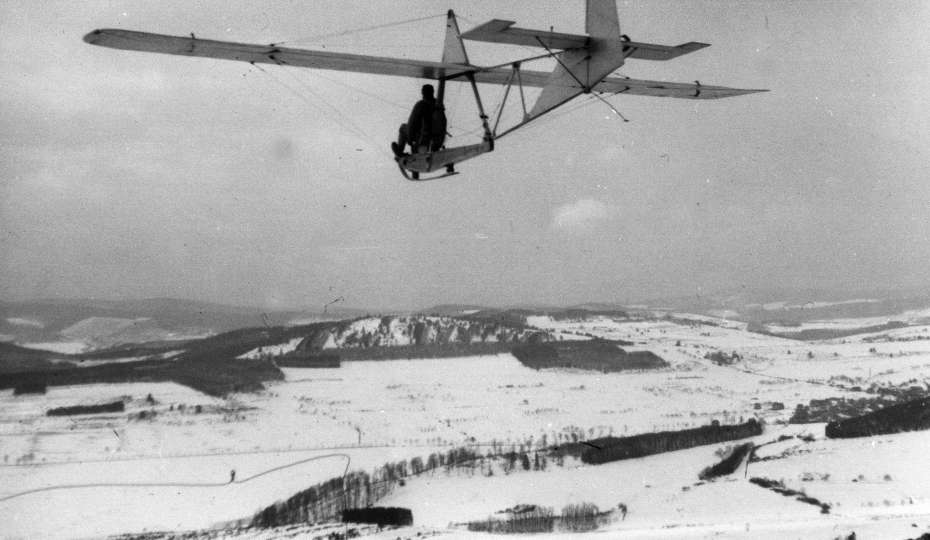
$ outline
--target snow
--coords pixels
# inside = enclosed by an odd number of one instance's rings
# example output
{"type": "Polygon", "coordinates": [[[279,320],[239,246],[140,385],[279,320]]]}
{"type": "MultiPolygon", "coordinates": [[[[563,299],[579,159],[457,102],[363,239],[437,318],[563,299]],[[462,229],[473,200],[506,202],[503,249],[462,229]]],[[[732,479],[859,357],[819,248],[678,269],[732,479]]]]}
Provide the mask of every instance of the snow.
{"type": "Polygon", "coordinates": [[[101,336],[111,335],[134,326],[153,320],[149,318],[136,318],[132,319],[124,318],[102,317],[91,317],[82,320],[60,331],[61,336],[76,338],[91,339],[101,336]]]}
{"type": "Polygon", "coordinates": [[[760,307],[764,310],[770,311],[802,309],[812,309],[836,306],[845,305],[860,304],[877,303],[881,301],[877,299],[863,298],[858,299],[853,299],[838,301],[814,301],[803,303],[797,303],[793,304],[785,301],[772,302],[764,304],[752,304],[745,306],[750,308],[755,307],[760,307]]]}
{"type": "Polygon", "coordinates": [[[88,343],[81,341],[70,341],[68,342],[50,342],[28,343],[19,344],[21,347],[35,349],[50,351],[63,354],[78,354],[86,351],[89,347],[88,343]]]}
{"type": "Polygon", "coordinates": [[[124,357],[101,360],[95,360],[83,359],[77,360],[73,359],[63,360],[63,362],[69,362],[78,367],[90,367],[118,363],[128,363],[156,359],[167,359],[174,358],[183,353],[183,349],[176,351],[169,351],[155,355],[141,356],[124,357]]]}
{"type": "MultiPolygon", "coordinates": [[[[557,512],[568,503],[593,502],[603,511],[623,503],[630,509],[627,518],[607,526],[609,537],[631,538],[680,536],[685,537],[765,538],[834,538],[837,530],[856,531],[859,538],[880,538],[894,528],[905,535],[912,523],[920,523],[925,531],[930,521],[930,467],[914,467],[924,461],[930,433],[913,433],[844,441],[819,440],[808,444],[793,438],[788,443],[809,446],[811,453],[797,454],[788,459],[751,463],[748,475],[784,479],[789,488],[801,490],[833,506],[831,514],[822,514],[819,508],[770,491],[750,483],[742,473],[705,483],[698,482],[698,471],[717,460],[714,452],[721,444],[595,466],[574,465],[560,468],[550,465],[546,472],[517,472],[486,477],[436,473],[412,480],[389,496],[382,504],[411,508],[418,525],[440,528],[467,521],[485,519],[495,512],[520,504],[536,504],[552,507],[557,512]],[[802,481],[812,470],[814,475],[831,474],[830,481],[802,481]],[[868,471],[865,481],[853,481],[862,470],[868,471]]],[[[782,432],[776,430],[755,438],[757,445],[797,431],[793,425],[782,432]]]]}
{"type": "Polygon", "coordinates": [[[775,333],[790,333],[813,329],[848,330],[883,325],[892,322],[901,322],[912,325],[919,325],[926,324],[930,318],[930,308],[921,310],[908,310],[895,314],[884,316],[853,318],[839,318],[835,319],[806,321],[795,326],[785,326],[773,323],[765,325],[766,330],[775,333]]]}
{"type": "Polygon", "coordinates": [[[304,339],[303,337],[292,339],[285,343],[275,345],[259,347],[237,357],[239,359],[245,359],[256,360],[265,357],[272,357],[281,356],[293,352],[304,339]]]}
{"type": "Polygon", "coordinates": [[[43,328],[46,326],[43,322],[33,319],[24,318],[16,317],[12,317],[4,319],[9,323],[13,325],[20,326],[25,326],[39,328],[43,328]]]}
{"type": "MultiPolygon", "coordinates": [[[[13,396],[11,390],[0,391],[0,498],[25,490],[64,484],[142,482],[224,483],[233,468],[240,477],[322,454],[349,453],[353,469],[370,470],[386,462],[410,458],[471,441],[538,446],[564,443],[572,432],[591,437],[690,428],[716,420],[731,424],[754,416],[767,422],[760,443],[809,431],[819,438],[810,444],[794,439],[763,448],[759,455],[775,455],[795,447],[784,459],[751,464],[749,475],[771,477],[837,506],[832,514],[750,484],[740,474],[696,487],[698,471],[716,461],[716,445],[593,467],[580,466],[483,478],[435,475],[413,480],[381,503],[413,507],[416,524],[455,539],[469,533],[444,530],[448,523],[480,518],[518,503],[546,504],[559,509],[569,502],[590,501],[605,509],[623,502],[631,508],[628,520],[611,524],[609,537],[831,538],[854,529],[860,538],[881,537],[887,529],[899,537],[918,536],[930,522],[930,467],[923,467],[930,432],[839,441],[822,440],[823,425],[782,426],[796,406],[814,399],[869,396],[836,386],[835,378],[844,377],[842,386],[930,382],[930,340],[893,341],[928,335],[928,327],[903,328],[862,337],[806,343],[753,333],[711,317],[675,314],[670,318],[562,320],[534,316],[529,323],[567,338],[586,339],[591,335],[634,342],[630,350],[650,350],[670,363],[668,369],[620,373],[528,369],[509,354],[465,358],[344,362],[340,368],[283,369],[285,380],[268,384],[267,391],[214,398],[173,383],[105,384],[50,388],[45,395],[13,396]],[[44,416],[51,407],[124,400],[124,413],[62,417],[44,416]],[[704,356],[719,351],[740,356],[733,366],[717,366],[704,356]],[[804,481],[804,473],[830,475],[829,480],[804,481]],[[154,410],[154,418],[138,418],[154,410]]],[[[243,517],[316,482],[341,474],[344,459],[327,459],[304,463],[243,485],[175,488],[101,487],[42,492],[0,502],[0,537],[67,537],[170,528],[189,529],[243,517]],[[63,511],[43,513],[51,504],[63,511]]],[[[379,319],[358,320],[360,328],[370,329],[379,319]]],[[[297,346],[294,340],[274,346],[276,352],[297,346]]]]}
{"type": "MultiPolygon", "coordinates": [[[[127,531],[206,528],[218,521],[235,519],[250,515],[267,504],[286,497],[316,482],[341,475],[345,469],[347,459],[335,455],[283,468],[253,479],[248,477],[314,456],[310,453],[264,454],[260,456],[213,456],[198,458],[171,458],[126,462],[86,464],[79,468],[65,465],[44,468],[41,474],[46,480],[39,485],[78,485],[85,482],[99,485],[94,487],[77,487],[32,493],[0,502],[0,511],[8,517],[3,521],[3,535],[50,538],[68,538],[112,534],[127,531]],[[240,481],[234,484],[228,482],[232,468],[240,481]],[[187,484],[214,484],[201,486],[187,484]]],[[[23,483],[17,483],[15,490],[24,490],[23,483]]]]}

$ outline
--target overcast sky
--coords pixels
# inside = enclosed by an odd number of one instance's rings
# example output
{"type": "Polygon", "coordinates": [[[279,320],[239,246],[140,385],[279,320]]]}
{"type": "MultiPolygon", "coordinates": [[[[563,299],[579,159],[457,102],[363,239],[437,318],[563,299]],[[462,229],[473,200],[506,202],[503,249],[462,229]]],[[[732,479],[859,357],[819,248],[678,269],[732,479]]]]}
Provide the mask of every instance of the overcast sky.
{"type": "MultiPolygon", "coordinates": [[[[263,43],[289,41],[290,46],[433,60],[440,58],[446,8],[460,13],[463,30],[495,17],[517,21],[519,26],[583,33],[584,1],[550,1],[126,2],[120,1],[0,2],[0,298],[71,297],[128,298],[167,296],[251,305],[316,307],[341,295],[352,306],[414,308],[444,302],[564,304],[773,286],[858,289],[924,285],[930,253],[930,3],[921,1],[851,2],[619,1],[621,29],[634,40],[667,44],[701,40],[713,46],[668,62],[629,61],[621,75],[772,91],[710,102],[626,96],[610,100],[632,122],[624,123],[597,101],[568,114],[557,114],[501,140],[495,152],[461,165],[457,177],[431,183],[406,183],[398,173],[388,146],[418,95],[420,80],[285,68],[112,50],[82,43],[85,32],[104,27],[263,43]],[[329,37],[342,31],[435,15],[418,23],[329,37]]],[[[477,126],[466,87],[448,92],[454,136],[477,126]]],[[[535,51],[468,44],[473,63],[495,64],[535,51]]],[[[500,103],[501,87],[482,88],[489,109],[500,103]]]]}

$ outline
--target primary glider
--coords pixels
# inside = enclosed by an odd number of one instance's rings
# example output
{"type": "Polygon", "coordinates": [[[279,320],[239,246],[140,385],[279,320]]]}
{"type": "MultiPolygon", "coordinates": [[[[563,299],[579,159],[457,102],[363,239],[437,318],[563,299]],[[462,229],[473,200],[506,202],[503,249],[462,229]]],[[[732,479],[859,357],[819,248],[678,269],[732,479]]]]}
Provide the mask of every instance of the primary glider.
{"type": "Polygon", "coordinates": [[[119,49],[302,67],[418,78],[438,81],[437,103],[441,111],[446,82],[465,82],[472,88],[484,135],[481,143],[432,151],[428,148],[395,158],[404,176],[411,180],[420,180],[420,174],[446,169],[444,176],[455,174],[455,164],[493,150],[496,140],[584,94],[624,94],[692,99],[715,99],[765,91],[757,89],[739,89],[715,86],[643,80],[609,76],[629,59],[664,61],[705,48],[709,44],[694,42],[673,46],[634,42],[620,32],[615,0],[586,0],[586,35],[581,35],[517,28],[514,22],[496,19],[460,33],[454,12],[449,11],[442,59],[438,62],[306,50],[270,45],[248,44],[203,39],[115,29],[97,29],[84,36],[86,43],[119,49]],[[483,67],[470,64],[462,39],[541,48],[541,54],[495,66],[483,67]],[[506,85],[499,112],[492,128],[482,105],[478,83],[506,85]],[[519,89],[523,114],[519,122],[498,132],[503,106],[514,85],[519,89]],[[523,63],[550,57],[557,62],[551,72],[529,71],[521,69],[523,63]],[[527,108],[524,87],[542,88],[532,107],[527,108]]]}

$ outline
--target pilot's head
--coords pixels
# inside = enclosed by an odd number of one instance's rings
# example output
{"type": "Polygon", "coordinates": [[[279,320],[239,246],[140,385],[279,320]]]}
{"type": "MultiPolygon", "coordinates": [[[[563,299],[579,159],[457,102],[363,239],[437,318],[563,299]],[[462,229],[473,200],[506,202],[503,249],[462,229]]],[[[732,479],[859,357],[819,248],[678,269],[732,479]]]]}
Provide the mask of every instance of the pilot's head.
{"type": "Polygon", "coordinates": [[[424,99],[434,99],[434,87],[430,84],[426,84],[422,86],[421,92],[424,99]]]}

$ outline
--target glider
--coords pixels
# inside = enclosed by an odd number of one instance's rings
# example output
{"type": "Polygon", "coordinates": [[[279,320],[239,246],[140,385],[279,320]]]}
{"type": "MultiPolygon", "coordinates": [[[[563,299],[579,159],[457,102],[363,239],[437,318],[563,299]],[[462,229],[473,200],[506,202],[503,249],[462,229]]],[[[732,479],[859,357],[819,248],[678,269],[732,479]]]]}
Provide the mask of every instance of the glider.
{"type": "Polygon", "coordinates": [[[340,53],[290,48],[274,45],[247,44],[186,37],[116,29],[97,29],[84,36],[84,42],[110,48],[278,65],[417,78],[438,81],[437,107],[442,110],[446,82],[464,82],[472,88],[483,130],[481,143],[432,151],[424,147],[412,154],[395,157],[402,173],[408,180],[420,180],[420,174],[445,169],[445,173],[435,178],[456,174],[455,164],[494,150],[495,141],[584,94],[591,94],[606,102],[600,94],[623,94],[691,99],[715,99],[767,91],[760,89],[739,89],[709,85],[642,80],[610,76],[629,59],[665,61],[705,48],[709,44],[692,42],[674,46],[635,42],[620,32],[615,0],[586,0],[586,35],[516,28],[513,21],[494,19],[461,34],[454,12],[449,11],[442,59],[438,62],[340,53]],[[515,45],[540,48],[539,55],[489,67],[478,66],[470,63],[463,40],[515,45]],[[492,128],[481,100],[478,83],[505,85],[503,101],[492,128]],[[523,114],[519,122],[498,132],[504,104],[515,86],[519,90],[523,114]],[[556,63],[552,72],[522,70],[523,63],[544,58],[554,59],[556,63]],[[532,107],[528,108],[524,87],[542,88],[532,107]]]}

